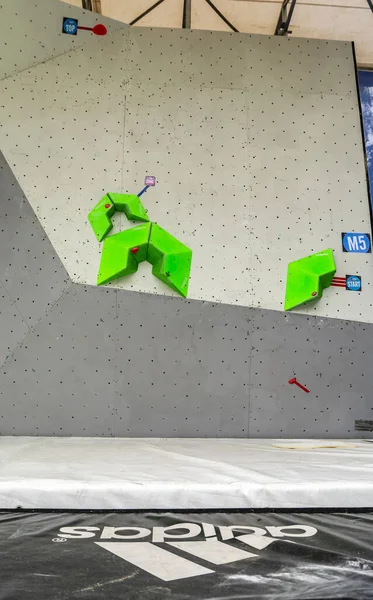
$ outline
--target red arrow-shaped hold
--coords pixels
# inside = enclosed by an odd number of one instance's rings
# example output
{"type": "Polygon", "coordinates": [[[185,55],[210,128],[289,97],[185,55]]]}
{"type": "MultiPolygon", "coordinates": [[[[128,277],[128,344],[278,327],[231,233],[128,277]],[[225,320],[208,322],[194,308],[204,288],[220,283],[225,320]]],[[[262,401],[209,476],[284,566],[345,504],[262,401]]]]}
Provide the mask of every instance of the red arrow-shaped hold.
{"type": "Polygon", "coordinates": [[[78,29],[82,30],[91,31],[96,35],[101,36],[103,36],[107,34],[107,28],[102,24],[96,24],[93,28],[81,26],[78,26],[78,29]]]}
{"type": "Polygon", "coordinates": [[[297,386],[305,392],[308,393],[310,393],[310,391],[304,386],[297,381],[296,377],[295,377],[288,380],[288,383],[292,385],[293,384],[297,385],[297,386]]]}

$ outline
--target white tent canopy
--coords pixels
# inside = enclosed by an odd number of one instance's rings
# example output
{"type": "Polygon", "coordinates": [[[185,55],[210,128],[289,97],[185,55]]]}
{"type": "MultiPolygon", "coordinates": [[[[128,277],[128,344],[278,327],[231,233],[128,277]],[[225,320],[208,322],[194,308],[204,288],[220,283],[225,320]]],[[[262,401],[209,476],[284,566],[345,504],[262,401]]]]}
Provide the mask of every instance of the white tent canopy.
{"type": "MultiPolygon", "coordinates": [[[[310,38],[354,41],[356,45],[357,62],[360,67],[373,67],[373,13],[366,0],[297,0],[289,28],[289,35],[310,38]]],[[[282,0],[213,0],[212,4],[240,32],[274,35],[281,11],[282,0]]],[[[103,15],[129,24],[155,4],[156,0],[90,0],[93,8],[101,11],[103,15]]],[[[136,22],[136,26],[181,28],[183,21],[184,0],[161,0],[157,6],[136,22]]],[[[206,0],[190,0],[191,10],[190,24],[193,29],[220,30],[230,31],[229,25],[217,14],[206,0]]],[[[73,0],[72,4],[82,6],[83,0],[73,0]]]]}

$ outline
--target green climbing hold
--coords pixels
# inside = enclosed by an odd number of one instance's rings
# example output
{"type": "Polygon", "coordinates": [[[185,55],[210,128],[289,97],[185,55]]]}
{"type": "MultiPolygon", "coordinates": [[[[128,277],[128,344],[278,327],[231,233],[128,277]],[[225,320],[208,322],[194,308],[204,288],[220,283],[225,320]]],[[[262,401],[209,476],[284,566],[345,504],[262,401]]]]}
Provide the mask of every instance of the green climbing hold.
{"type": "Polygon", "coordinates": [[[153,222],[152,226],[149,243],[147,260],[153,265],[152,273],[171,288],[185,297],[187,296],[192,255],[192,251],[166,231],[153,222]]]}
{"type": "Polygon", "coordinates": [[[149,220],[145,209],[140,199],[137,195],[126,194],[112,193],[107,193],[108,196],[115,206],[115,209],[120,212],[124,212],[129,220],[140,221],[148,222],[149,220]]]}
{"type": "Polygon", "coordinates": [[[146,260],[148,243],[150,234],[151,224],[147,223],[136,226],[108,237],[104,240],[97,282],[98,285],[106,284],[113,280],[137,271],[139,262],[146,260]]]}
{"type": "Polygon", "coordinates": [[[115,211],[124,212],[129,220],[148,222],[149,220],[145,209],[138,196],[127,194],[107,193],[89,213],[88,219],[99,242],[103,240],[111,230],[113,226],[111,219],[115,211]]]}
{"type": "Polygon", "coordinates": [[[336,270],[332,249],[329,248],[296,261],[289,263],[288,268],[284,309],[289,310],[301,305],[321,298],[323,293],[323,289],[329,287],[335,274],[336,270]]]}
{"type": "MultiPolygon", "coordinates": [[[[141,202],[139,196],[115,193],[107,193],[87,216],[97,238],[100,242],[104,240],[97,282],[99,286],[129,274],[136,272],[140,262],[147,260],[153,265],[152,273],[172,289],[186,297],[188,289],[192,255],[192,251],[178,240],[156,224],[150,222],[144,207],[141,202]],[[124,213],[129,220],[144,221],[140,225],[113,235],[106,237],[112,228],[111,218],[116,210],[124,213]]],[[[147,190],[147,186],[140,194],[147,190]]]]}
{"type": "Polygon", "coordinates": [[[88,214],[88,219],[97,238],[100,243],[103,240],[113,227],[111,220],[111,218],[115,212],[115,208],[114,204],[106,194],[88,214]]]}

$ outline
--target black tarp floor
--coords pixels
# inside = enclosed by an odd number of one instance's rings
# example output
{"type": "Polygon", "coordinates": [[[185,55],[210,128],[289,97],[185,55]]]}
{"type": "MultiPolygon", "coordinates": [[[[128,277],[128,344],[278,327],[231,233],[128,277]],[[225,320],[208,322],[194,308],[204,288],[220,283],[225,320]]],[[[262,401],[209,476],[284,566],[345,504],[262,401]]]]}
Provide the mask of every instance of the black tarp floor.
{"type": "Polygon", "coordinates": [[[268,600],[357,599],[373,598],[373,511],[362,513],[263,513],[241,512],[168,513],[134,512],[98,513],[0,512],[0,600],[76,599],[119,600],[163,600],[169,598],[176,600],[264,599],[268,600]]]}

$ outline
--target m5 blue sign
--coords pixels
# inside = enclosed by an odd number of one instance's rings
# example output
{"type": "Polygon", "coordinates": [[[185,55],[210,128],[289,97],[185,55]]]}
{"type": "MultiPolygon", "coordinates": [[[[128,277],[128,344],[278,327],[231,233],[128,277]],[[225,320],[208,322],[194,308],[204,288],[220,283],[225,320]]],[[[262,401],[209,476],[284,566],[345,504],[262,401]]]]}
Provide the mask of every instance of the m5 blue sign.
{"type": "Polygon", "coordinates": [[[342,246],[344,252],[361,253],[371,253],[371,239],[370,234],[366,233],[343,232],[341,235],[342,237],[342,246]]]}

